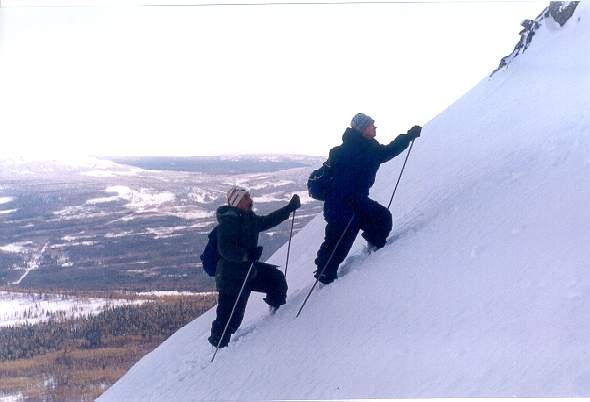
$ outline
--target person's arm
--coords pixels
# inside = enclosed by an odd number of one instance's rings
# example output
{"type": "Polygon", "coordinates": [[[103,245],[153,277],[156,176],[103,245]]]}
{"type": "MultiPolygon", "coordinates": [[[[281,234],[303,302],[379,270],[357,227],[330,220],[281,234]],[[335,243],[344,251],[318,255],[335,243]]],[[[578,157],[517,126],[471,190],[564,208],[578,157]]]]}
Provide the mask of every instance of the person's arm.
{"type": "Polygon", "coordinates": [[[275,226],[288,219],[290,214],[294,211],[300,207],[300,201],[299,196],[295,193],[289,203],[289,204],[267,215],[261,216],[258,217],[258,228],[259,232],[267,230],[275,226]]]}
{"type": "Polygon", "coordinates": [[[403,152],[410,144],[413,141],[420,136],[421,131],[421,127],[417,126],[414,126],[405,134],[400,135],[395,139],[387,145],[381,147],[380,157],[381,163],[387,162],[403,152]]]}
{"type": "Polygon", "coordinates": [[[234,216],[227,216],[224,220],[218,227],[218,251],[221,257],[229,261],[239,263],[248,261],[248,251],[246,248],[239,246],[239,219],[237,215],[234,216]]]}

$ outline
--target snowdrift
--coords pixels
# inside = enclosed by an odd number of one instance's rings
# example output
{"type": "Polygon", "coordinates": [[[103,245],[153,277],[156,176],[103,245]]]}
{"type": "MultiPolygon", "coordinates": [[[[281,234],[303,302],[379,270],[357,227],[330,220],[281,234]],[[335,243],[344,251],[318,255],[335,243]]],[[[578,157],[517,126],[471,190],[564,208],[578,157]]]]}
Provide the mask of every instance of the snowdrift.
{"type": "MultiPolygon", "coordinates": [[[[393,205],[394,225],[389,245],[374,254],[363,256],[360,235],[341,271],[342,276],[333,284],[314,292],[299,319],[294,316],[313,282],[314,258],[323,236],[324,221],[319,216],[293,239],[288,275],[289,303],[274,315],[269,315],[260,294],[252,294],[243,326],[227,348],[219,352],[213,365],[209,363],[213,350],[206,340],[215,311],[211,311],[183,328],[135,366],[98,401],[167,401],[442,397],[535,397],[590,396],[590,247],[590,128],[590,6],[582,2],[563,28],[549,17],[540,19],[540,26],[525,52],[476,87],[425,126],[422,137],[416,141],[393,205]]],[[[371,197],[386,205],[403,161],[404,154],[382,167],[371,197]]],[[[269,260],[284,265],[285,246],[269,260]]],[[[391,137],[381,132],[377,138],[386,143],[391,137]]]]}

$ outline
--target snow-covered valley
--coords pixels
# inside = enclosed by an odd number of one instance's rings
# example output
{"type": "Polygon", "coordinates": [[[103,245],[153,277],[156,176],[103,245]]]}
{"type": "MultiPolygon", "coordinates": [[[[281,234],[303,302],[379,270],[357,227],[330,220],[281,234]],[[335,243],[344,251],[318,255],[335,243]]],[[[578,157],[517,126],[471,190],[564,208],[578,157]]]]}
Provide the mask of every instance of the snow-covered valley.
{"type": "MultiPolygon", "coordinates": [[[[201,273],[199,257],[211,228],[216,224],[215,209],[225,203],[225,193],[231,184],[239,184],[251,188],[259,213],[267,213],[285,204],[293,192],[302,193],[303,211],[296,223],[296,232],[320,211],[321,204],[303,195],[307,173],[320,164],[324,158],[274,155],[245,157],[139,158],[124,160],[150,169],[93,158],[77,160],[29,160],[16,158],[0,160],[0,285],[31,289],[107,290],[111,289],[204,291],[213,289],[212,280],[201,273]],[[248,173],[233,174],[240,169],[248,173]]],[[[273,233],[260,237],[268,257],[288,238],[289,226],[286,222],[273,233]]]]}

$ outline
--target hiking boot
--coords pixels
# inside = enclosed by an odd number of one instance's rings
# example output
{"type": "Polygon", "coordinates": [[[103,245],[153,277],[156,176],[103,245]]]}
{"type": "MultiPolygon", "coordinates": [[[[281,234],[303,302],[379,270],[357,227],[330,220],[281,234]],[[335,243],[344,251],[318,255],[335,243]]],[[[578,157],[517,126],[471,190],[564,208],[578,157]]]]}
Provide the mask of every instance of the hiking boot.
{"type": "Polygon", "coordinates": [[[366,253],[369,255],[378,250],[380,248],[370,242],[368,242],[367,245],[366,249],[366,253]]]}
{"type": "Polygon", "coordinates": [[[330,284],[331,283],[336,279],[337,279],[337,276],[329,276],[325,273],[320,276],[319,277],[317,271],[314,276],[321,284],[326,285],[330,284]]]}
{"type": "MultiPolygon", "coordinates": [[[[220,338],[215,337],[214,338],[212,334],[209,338],[208,336],[208,340],[210,344],[217,348],[218,347],[219,339],[220,338]]],[[[228,346],[229,340],[230,339],[226,339],[219,344],[219,348],[223,348],[228,346]]]]}
{"type": "Polygon", "coordinates": [[[274,307],[278,309],[280,306],[286,304],[286,299],[284,298],[271,298],[267,296],[268,297],[264,297],[263,300],[265,303],[271,307],[274,307]]]}
{"type": "Polygon", "coordinates": [[[278,311],[279,306],[275,306],[269,305],[269,312],[271,315],[276,313],[277,309],[278,311]]]}

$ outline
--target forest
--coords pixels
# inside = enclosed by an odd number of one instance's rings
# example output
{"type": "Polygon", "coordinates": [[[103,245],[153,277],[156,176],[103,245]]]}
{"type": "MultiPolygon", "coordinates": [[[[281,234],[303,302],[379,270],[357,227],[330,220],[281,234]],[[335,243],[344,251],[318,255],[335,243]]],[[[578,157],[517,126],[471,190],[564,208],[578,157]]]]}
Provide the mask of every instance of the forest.
{"type": "Polygon", "coordinates": [[[216,301],[215,293],[199,295],[166,297],[149,301],[140,305],[129,305],[110,307],[98,314],[66,319],[55,319],[37,324],[0,328],[0,396],[15,395],[25,401],[92,401],[111,385],[144,355],[152,350],[177,330],[209,309],[216,301]]]}

